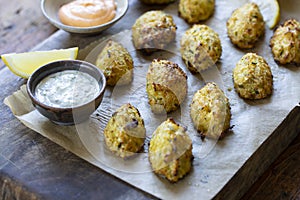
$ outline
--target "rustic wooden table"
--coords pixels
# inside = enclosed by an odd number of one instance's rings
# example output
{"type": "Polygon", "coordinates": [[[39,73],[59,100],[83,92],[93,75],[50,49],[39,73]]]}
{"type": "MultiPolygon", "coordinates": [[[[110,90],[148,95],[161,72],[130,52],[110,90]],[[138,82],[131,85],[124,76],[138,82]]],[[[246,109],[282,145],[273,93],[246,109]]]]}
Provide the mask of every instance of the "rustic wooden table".
{"type": "MultiPolygon", "coordinates": [[[[128,185],[77,157],[45,138],[27,128],[16,119],[14,117],[8,108],[2,103],[4,98],[16,90],[24,81],[5,69],[4,63],[0,60],[1,88],[0,103],[0,111],[1,115],[0,126],[0,198],[3,199],[152,199],[153,197],[140,191],[128,185]],[[5,130],[13,126],[18,134],[12,134],[5,130]]],[[[55,32],[57,29],[50,24],[42,15],[39,0],[12,0],[8,1],[0,0],[0,47],[0,54],[14,52],[21,52],[28,51],[55,32]]],[[[293,142],[276,160],[250,189],[242,199],[300,199],[300,135],[293,142]]]]}

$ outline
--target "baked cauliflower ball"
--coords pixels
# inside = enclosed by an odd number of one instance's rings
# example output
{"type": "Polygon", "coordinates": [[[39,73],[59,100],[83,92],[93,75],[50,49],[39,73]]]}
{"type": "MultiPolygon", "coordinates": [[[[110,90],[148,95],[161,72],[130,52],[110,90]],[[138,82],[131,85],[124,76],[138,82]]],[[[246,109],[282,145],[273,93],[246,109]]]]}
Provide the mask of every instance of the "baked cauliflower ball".
{"type": "Polygon", "coordinates": [[[169,44],[175,40],[177,27],[173,20],[172,16],[161,11],[148,11],[138,18],[135,22],[132,28],[132,37],[134,45],[136,49],[145,51],[146,52],[151,52],[158,49],[163,49],[169,44]]]}
{"type": "Polygon", "coordinates": [[[116,111],[112,116],[104,130],[105,141],[108,148],[117,155],[123,158],[126,158],[134,155],[142,149],[146,135],[146,131],[144,126],[144,122],[137,108],[136,108],[130,104],[126,104],[117,109],[116,111]]]}
{"type": "Polygon", "coordinates": [[[201,21],[206,20],[213,14],[215,5],[215,1],[213,0],[180,0],[179,5],[179,15],[189,23],[194,24],[192,23],[197,23],[201,21]]]}
{"type": "Polygon", "coordinates": [[[265,31],[265,23],[262,15],[257,4],[253,3],[248,3],[243,6],[235,10],[230,17],[227,22],[227,32],[231,42],[240,48],[244,49],[249,48],[253,48],[255,44],[259,39],[259,38],[263,36],[265,31]]]}
{"type": "Polygon", "coordinates": [[[174,2],[176,0],[140,0],[144,3],[149,4],[166,4],[174,2]]]}
{"type": "Polygon", "coordinates": [[[128,84],[132,81],[133,75],[133,61],[131,56],[127,50],[120,44],[111,40],[108,41],[108,42],[101,52],[98,56],[96,62],[96,66],[100,68],[103,72],[106,78],[107,85],[113,86],[117,84],[119,85],[123,85],[128,84]]]}
{"type": "Polygon", "coordinates": [[[220,39],[218,34],[212,29],[206,25],[201,25],[193,25],[193,27],[187,30],[183,35],[180,42],[180,50],[182,58],[189,69],[193,73],[197,73],[208,68],[212,66],[220,59],[222,52],[222,48],[220,39]]]}
{"type": "Polygon", "coordinates": [[[202,138],[207,137],[215,139],[219,139],[223,137],[228,129],[230,128],[230,122],[231,116],[229,100],[228,99],[223,92],[215,83],[211,82],[206,84],[203,88],[199,90],[194,94],[190,108],[191,108],[190,113],[193,123],[198,132],[201,134],[202,138]]]}
{"type": "Polygon", "coordinates": [[[300,24],[297,20],[293,19],[292,19],[285,21],[285,23],[277,28],[274,33],[270,41],[270,48],[271,46],[273,56],[275,61],[280,63],[281,64],[295,64],[299,65],[300,63],[300,24]]]}
{"type": "Polygon", "coordinates": [[[273,86],[273,78],[271,70],[267,62],[260,56],[254,53],[248,53],[242,57],[238,62],[235,67],[233,71],[233,77],[234,85],[235,89],[240,96],[241,97],[247,99],[262,99],[272,94],[273,86]]]}
{"type": "Polygon", "coordinates": [[[187,93],[187,76],[185,73],[177,64],[167,60],[160,60],[156,59],[152,61],[149,67],[146,78],[146,89],[148,96],[148,101],[150,105],[153,112],[159,114],[164,113],[168,113],[175,110],[179,108],[180,104],[184,101],[187,93]]]}
{"type": "Polygon", "coordinates": [[[192,152],[192,142],[189,136],[184,128],[177,124],[175,122],[173,119],[168,119],[159,126],[157,128],[154,132],[152,137],[150,141],[149,152],[149,160],[152,168],[155,173],[164,177],[171,182],[176,182],[187,174],[191,170],[193,157],[192,152]]]}

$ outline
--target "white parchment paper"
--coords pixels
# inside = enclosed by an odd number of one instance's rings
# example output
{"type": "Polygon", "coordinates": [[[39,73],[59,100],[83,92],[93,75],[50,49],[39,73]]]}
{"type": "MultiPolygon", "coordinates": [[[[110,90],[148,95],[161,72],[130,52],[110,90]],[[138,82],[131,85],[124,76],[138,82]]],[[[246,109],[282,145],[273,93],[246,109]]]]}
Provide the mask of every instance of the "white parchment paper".
{"type": "MultiPolygon", "coordinates": [[[[18,91],[5,99],[5,104],[9,106],[16,117],[28,127],[53,141],[87,161],[136,187],[163,199],[209,199],[214,197],[257,149],[271,134],[287,115],[300,101],[300,69],[292,66],[287,67],[279,66],[273,60],[269,46],[269,40],[272,34],[272,30],[266,29],[266,34],[254,49],[242,51],[234,47],[230,42],[226,33],[226,21],[234,9],[241,5],[246,1],[228,1],[218,0],[216,4],[216,11],[212,18],[205,23],[213,28],[220,36],[222,42],[223,52],[220,62],[211,70],[196,76],[189,72],[182,61],[179,52],[179,42],[182,34],[190,26],[177,16],[177,3],[172,4],[165,9],[166,12],[172,14],[178,27],[176,42],[164,51],[156,52],[150,56],[146,56],[135,50],[132,44],[130,29],[109,37],[94,42],[81,51],[79,57],[93,63],[96,57],[103,47],[108,39],[112,39],[121,43],[127,48],[134,60],[134,80],[129,86],[112,88],[108,87],[102,103],[98,109],[87,122],[73,126],[59,126],[54,124],[37,112],[32,105],[29,99],[24,86],[18,91]],[[148,159],[146,142],[144,152],[129,160],[123,160],[110,153],[105,146],[103,138],[103,130],[112,113],[118,107],[125,103],[130,103],[139,109],[144,120],[147,132],[147,141],[151,138],[152,133],[160,123],[168,117],[172,117],[186,128],[193,141],[193,152],[194,158],[192,171],[182,180],[176,184],[172,184],[165,180],[156,176],[151,170],[148,159]],[[146,75],[150,62],[155,58],[168,59],[179,64],[188,76],[188,96],[179,110],[169,115],[153,115],[147,102],[147,96],[145,91],[146,75]],[[202,141],[193,126],[189,114],[189,107],[193,94],[208,81],[215,81],[224,91],[230,101],[232,116],[231,125],[234,126],[229,134],[222,140],[218,142],[208,139],[202,141]],[[246,101],[238,97],[233,88],[232,71],[236,62],[247,52],[255,52],[264,57],[271,67],[274,78],[274,90],[272,96],[266,99],[257,101],[246,101]]],[[[282,20],[293,15],[282,13],[282,20]]],[[[300,20],[300,15],[295,11],[294,15],[300,20]]]]}

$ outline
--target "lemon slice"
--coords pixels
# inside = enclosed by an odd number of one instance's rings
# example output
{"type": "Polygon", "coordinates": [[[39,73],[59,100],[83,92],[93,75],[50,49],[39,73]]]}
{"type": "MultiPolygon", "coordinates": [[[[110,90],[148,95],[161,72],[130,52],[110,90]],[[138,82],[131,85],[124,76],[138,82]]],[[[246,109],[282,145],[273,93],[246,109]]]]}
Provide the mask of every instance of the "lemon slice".
{"type": "Polygon", "coordinates": [[[274,28],[276,26],[280,19],[280,9],[279,4],[277,0],[250,0],[250,2],[253,2],[257,4],[263,16],[264,20],[270,29],[274,28]]]}
{"type": "Polygon", "coordinates": [[[16,75],[26,79],[38,68],[41,66],[54,61],[71,59],[75,59],[77,58],[78,50],[78,46],[73,48],[55,50],[43,51],[38,51],[22,53],[17,53],[5,54],[1,55],[1,57],[6,66],[16,75]]]}

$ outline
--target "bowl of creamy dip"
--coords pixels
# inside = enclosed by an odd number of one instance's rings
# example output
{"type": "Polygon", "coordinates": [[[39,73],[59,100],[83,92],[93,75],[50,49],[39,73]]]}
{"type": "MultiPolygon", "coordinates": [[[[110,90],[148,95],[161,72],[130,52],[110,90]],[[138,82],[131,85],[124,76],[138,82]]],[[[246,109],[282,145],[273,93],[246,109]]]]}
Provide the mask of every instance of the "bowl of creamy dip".
{"type": "Polygon", "coordinates": [[[50,120],[57,124],[64,125],[71,125],[80,123],[88,120],[90,116],[99,106],[103,98],[106,85],[106,80],[104,74],[95,66],[85,61],[73,60],[64,60],[50,63],[43,66],[36,70],[29,78],[27,84],[27,91],[34,106],[39,112],[50,120]]]}
{"type": "Polygon", "coordinates": [[[104,30],[110,27],[124,16],[128,9],[128,0],[41,0],[41,8],[44,15],[52,24],[58,28],[66,31],[71,33],[84,34],[94,34],[99,33],[104,30]]]}

